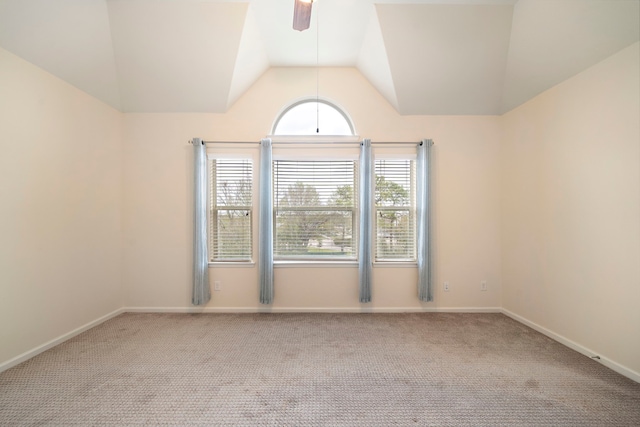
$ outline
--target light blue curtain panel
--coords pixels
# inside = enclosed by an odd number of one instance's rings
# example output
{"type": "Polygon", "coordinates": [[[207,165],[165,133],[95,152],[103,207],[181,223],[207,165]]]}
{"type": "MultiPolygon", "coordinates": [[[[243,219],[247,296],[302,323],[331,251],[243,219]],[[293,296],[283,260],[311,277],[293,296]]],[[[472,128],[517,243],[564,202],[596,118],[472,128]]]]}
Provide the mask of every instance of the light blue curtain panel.
{"type": "Polygon", "coordinates": [[[359,248],[358,254],[359,260],[359,299],[361,303],[366,303],[371,302],[372,258],[372,240],[373,228],[371,211],[372,213],[373,187],[372,183],[373,177],[373,167],[371,143],[370,139],[365,139],[361,144],[361,148],[359,162],[359,209],[360,223],[359,248]]]}
{"type": "Polygon", "coordinates": [[[430,166],[431,148],[433,144],[433,140],[423,140],[419,145],[417,151],[416,169],[417,179],[416,191],[417,215],[417,254],[418,276],[418,295],[420,300],[427,302],[433,301],[433,293],[431,276],[432,270],[431,266],[430,247],[430,166]]]}
{"type": "Polygon", "coordinates": [[[198,138],[193,138],[192,143],[194,150],[194,227],[193,250],[193,286],[192,301],[193,305],[202,305],[207,303],[211,297],[208,270],[207,233],[207,169],[206,150],[205,145],[202,140],[198,138]]]}
{"type": "Polygon", "coordinates": [[[265,304],[272,304],[274,296],[273,248],[273,210],[272,187],[272,144],[270,139],[263,139],[261,142],[260,157],[259,188],[259,258],[260,303],[265,304]]]}

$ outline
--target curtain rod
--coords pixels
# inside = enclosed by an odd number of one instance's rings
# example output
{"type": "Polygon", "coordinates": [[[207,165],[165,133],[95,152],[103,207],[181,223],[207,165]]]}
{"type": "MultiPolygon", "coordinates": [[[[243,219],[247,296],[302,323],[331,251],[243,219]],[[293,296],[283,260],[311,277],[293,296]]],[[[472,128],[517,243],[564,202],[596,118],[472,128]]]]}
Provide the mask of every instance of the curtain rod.
{"type": "MultiPolygon", "coordinates": [[[[259,145],[261,141],[201,141],[205,144],[254,144],[259,145]]],[[[193,141],[189,141],[190,144],[193,141]]]]}
{"type": "MultiPolygon", "coordinates": [[[[307,144],[311,145],[316,144],[320,145],[333,144],[347,145],[350,144],[361,144],[361,141],[352,141],[348,142],[342,141],[334,141],[314,142],[304,141],[306,142],[296,141],[272,141],[272,144],[307,144]]],[[[201,141],[205,144],[254,144],[259,145],[261,141],[201,141]]],[[[392,145],[396,144],[411,145],[422,145],[424,141],[413,142],[409,142],[393,141],[389,142],[375,141],[371,141],[371,145],[392,145]]],[[[192,144],[192,139],[187,143],[192,144]]]]}

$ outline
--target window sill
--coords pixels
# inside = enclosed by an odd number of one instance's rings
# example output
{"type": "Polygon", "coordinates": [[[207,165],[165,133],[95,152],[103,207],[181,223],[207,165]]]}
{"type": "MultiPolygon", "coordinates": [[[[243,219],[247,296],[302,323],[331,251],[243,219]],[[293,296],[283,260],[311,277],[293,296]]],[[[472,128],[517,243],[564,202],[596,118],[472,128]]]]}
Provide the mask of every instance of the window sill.
{"type": "Polygon", "coordinates": [[[395,262],[393,261],[380,261],[378,262],[374,262],[373,267],[376,268],[417,268],[417,262],[413,261],[399,261],[395,262]]]}
{"type": "Polygon", "coordinates": [[[255,267],[256,263],[252,261],[243,261],[241,262],[209,262],[208,264],[208,268],[216,268],[220,267],[225,268],[251,268],[255,267]]]}
{"type": "Polygon", "coordinates": [[[358,261],[312,261],[308,260],[302,261],[283,261],[274,261],[274,268],[300,268],[298,267],[307,268],[351,268],[358,268],[358,261]]]}
{"type": "MultiPolygon", "coordinates": [[[[358,268],[358,261],[312,261],[308,260],[302,261],[274,261],[274,268],[358,268]]],[[[256,266],[256,262],[250,261],[245,262],[208,262],[208,268],[252,268],[256,266]]],[[[406,261],[396,262],[389,261],[385,262],[373,262],[373,268],[417,268],[417,262],[406,261]]]]}

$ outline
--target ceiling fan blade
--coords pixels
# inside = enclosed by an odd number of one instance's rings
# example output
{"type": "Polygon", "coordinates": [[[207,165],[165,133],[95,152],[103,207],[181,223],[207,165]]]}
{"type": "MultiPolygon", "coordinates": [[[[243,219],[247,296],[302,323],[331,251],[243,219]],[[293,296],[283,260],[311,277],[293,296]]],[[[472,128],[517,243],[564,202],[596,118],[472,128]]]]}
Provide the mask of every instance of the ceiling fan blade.
{"type": "Polygon", "coordinates": [[[310,24],[312,5],[312,0],[295,0],[294,6],[293,29],[296,30],[301,31],[305,30],[309,28],[310,24]]]}

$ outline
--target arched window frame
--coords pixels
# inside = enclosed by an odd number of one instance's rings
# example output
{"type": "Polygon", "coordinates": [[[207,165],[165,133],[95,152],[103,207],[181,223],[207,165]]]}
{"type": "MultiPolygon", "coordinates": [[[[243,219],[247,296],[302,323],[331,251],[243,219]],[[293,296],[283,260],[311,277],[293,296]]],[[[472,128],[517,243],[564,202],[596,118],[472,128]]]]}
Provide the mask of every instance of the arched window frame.
{"type": "Polygon", "coordinates": [[[358,137],[353,121],[348,113],[344,109],[334,102],[326,98],[310,97],[305,97],[292,102],[283,108],[278,114],[271,128],[271,137],[279,138],[289,138],[287,137],[302,139],[312,138],[313,139],[325,139],[329,137],[336,137],[350,139],[358,137]],[[302,104],[309,103],[315,103],[317,102],[326,105],[333,109],[343,117],[351,132],[351,135],[321,135],[313,134],[303,135],[277,134],[276,130],[282,118],[290,112],[294,108],[302,104]]]}

